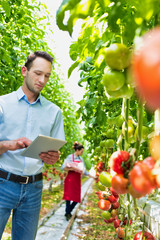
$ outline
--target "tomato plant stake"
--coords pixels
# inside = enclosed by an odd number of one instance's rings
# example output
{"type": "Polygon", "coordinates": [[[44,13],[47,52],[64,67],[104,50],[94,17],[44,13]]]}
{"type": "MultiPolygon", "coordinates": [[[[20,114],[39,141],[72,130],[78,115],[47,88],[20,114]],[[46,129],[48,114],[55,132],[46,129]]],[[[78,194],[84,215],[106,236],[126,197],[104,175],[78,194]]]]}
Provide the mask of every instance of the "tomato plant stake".
{"type": "Polygon", "coordinates": [[[160,132],[160,109],[157,109],[154,113],[154,123],[155,133],[157,136],[160,132]]]}

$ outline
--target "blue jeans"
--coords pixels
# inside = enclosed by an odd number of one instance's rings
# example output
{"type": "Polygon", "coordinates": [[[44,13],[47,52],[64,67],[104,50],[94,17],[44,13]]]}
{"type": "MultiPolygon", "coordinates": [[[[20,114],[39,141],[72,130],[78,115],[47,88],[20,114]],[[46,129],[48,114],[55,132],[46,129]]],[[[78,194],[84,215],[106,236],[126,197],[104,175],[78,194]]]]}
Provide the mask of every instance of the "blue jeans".
{"type": "Polygon", "coordinates": [[[65,210],[66,214],[70,214],[74,208],[77,204],[79,202],[76,202],[72,201],[72,202],[68,200],[66,200],[66,209],[65,210]]]}
{"type": "Polygon", "coordinates": [[[13,210],[12,221],[12,240],[34,240],[36,236],[37,229],[41,204],[41,199],[43,183],[42,181],[43,180],[27,184],[23,184],[17,183],[0,178],[0,240],[2,237],[3,231],[11,213],[11,210],[13,210]]]}

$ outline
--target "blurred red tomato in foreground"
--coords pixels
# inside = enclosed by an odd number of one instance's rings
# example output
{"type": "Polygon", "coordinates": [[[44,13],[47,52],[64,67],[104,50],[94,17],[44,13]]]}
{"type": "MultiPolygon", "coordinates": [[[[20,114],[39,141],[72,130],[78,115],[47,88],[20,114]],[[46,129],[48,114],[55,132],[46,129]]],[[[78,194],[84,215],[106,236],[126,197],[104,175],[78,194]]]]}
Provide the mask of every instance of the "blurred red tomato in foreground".
{"type": "Polygon", "coordinates": [[[134,236],[134,240],[142,240],[140,239],[148,240],[146,239],[151,240],[155,240],[155,239],[152,234],[146,231],[143,232],[141,231],[139,232],[134,236]]]}
{"type": "Polygon", "coordinates": [[[145,100],[146,101],[146,105],[150,110],[154,110],[158,108],[160,108],[160,27],[156,27],[144,35],[142,41],[142,46],[136,51],[135,52],[133,56],[132,67],[133,76],[137,90],[139,96],[141,100],[145,100]]]}

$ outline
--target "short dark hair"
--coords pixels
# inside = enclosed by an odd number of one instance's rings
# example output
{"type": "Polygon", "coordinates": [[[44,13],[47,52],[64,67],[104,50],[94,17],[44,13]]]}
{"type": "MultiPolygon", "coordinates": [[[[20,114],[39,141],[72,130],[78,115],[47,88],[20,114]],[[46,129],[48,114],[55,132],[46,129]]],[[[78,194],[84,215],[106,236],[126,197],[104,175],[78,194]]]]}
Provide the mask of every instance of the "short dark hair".
{"type": "Polygon", "coordinates": [[[73,148],[74,149],[76,150],[74,151],[84,149],[84,146],[76,141],[75,143],[74,141],[73,148]]]}
{"type": "Polygon", "coordinates": [[[24,66],[28,69],[26,70],[30,70],[31,67],[34,60],[38,57],[39,57],[43,58],[47,60],[52,64],[53,62],[53,57],[46,52],[42,51],[34,51],[36,52],[32,53],[28,56],[24,66]]]}

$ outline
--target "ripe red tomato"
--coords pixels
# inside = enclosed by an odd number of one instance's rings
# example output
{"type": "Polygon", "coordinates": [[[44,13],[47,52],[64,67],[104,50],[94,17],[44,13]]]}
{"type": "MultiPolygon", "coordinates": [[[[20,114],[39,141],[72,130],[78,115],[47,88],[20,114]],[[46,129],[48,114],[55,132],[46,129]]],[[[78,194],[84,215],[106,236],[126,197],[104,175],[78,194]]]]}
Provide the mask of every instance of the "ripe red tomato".
{"type": "Polygon", "coordinates": [[[114,227],[117,228],[120,226],[121,220],[117,218],[118,219],[115,219],[113,223],[114,223],[114,227]]]}
{"type": "Polygon", "coordinates": [[[110,201],[102,199],[100,199],[98,203],[98,207],[103,210],[109,210],[111,207],[111,205],[110,201]]]}
{"type": "Polygon", "coordinates": [[[114,217],[109,217],[111,218],[107,220],[105,219],[103,220],[107,223],[111,223],[116,219],[114,217]]]}
{"type": "Polygon", "coordinates": [[[121,239],[124,239],[125,235],[125,231],[123,227],[119,227],[121,228],[116,228],[116,232],[118,233],[118,237],[121,239]]]}
{"type": "Polygon", "coordinates": [[[117,201],[118,202],[112,203],[112,209],[115,209],[119,208],[119,202],[117,201]]]}
{"type": "MultiPolygon", "coordinates": [[[[98,197],[100,198],[98,199],[103,199],[107,200],[108,196],[109,193],[106,191],[99,191],[98,197]]],[[[108,200],[109,200],[109,199],[108,198],[108,200]]]]}
{"type": "Polygon", "coordinates": [[[134,236],[134,240],[139,240],[143,239],[144,240],[155,240],[154,236],[150,233],[146,231],[143,232],[141,231],[139,232],[134,236]]]}
{"type": "Polygon", "coordinates": [[[156,27],[148,32],[149,33],[145,34],[142,40],[142,45],[138,51],[136,51],[133,57],[133,62],[132,66],[133,76],[135,80],[137,91],[139,95],[140,99],[145,100],[147,105],[149,109],[154,110],[158,108],[160,108],[160,74],[159,67],[160,57],[160,27],[156,27]]]}
{"type": "Polygon", "coordinates": [[[140,162],[137,162],[130,172],[129,174],[129,178],[132,185],[135,190],[139,193],[145,196],[147,194],[151,193],[154,188],[156,187],[155,184],[154,176],[152,175],[151,171],[147,165],[142,162],[138,161],[140,162]]]}
{"type": "Polygon", "coordinates": [[[109,165],[113,171],[114,171],[119,174],[121,174],[125,173],[126,169],[128,170],[130,164],[128,162],[126,168],[125,169],[122,165],[123,162],[123,164],[127,162],[129,160],[130,156],[130,154],[126,151],[117,151],[115,152],[111,155],[109,162],[109,165]]]}
{"type": "Polygon", "coordinates": [[[118,202],[119,197],[118,193],[116,193],[114,189],[111,187],[110,186],[110,190],[111,192],[117,200],[118,202]]]}
{"type": "Polygon", "coordinates": [[[104,162],[99,162],[97,168],[98,169],[101,171],[104,170],[105,166],[104,162]]]}
{"type": "Polygon", "coordinates": [[[124,194],[128,192],[128,186],[129,182],[128,179],[124,178],[122,174],[117,174],[113,176],[111,182],[112,188],[119,194],[124,194]]]}
{"type": "Polygon", "coordinates": [[[117,202],[117,198],[112,194],[111,195],[107,197],[107,201],[108,200],[112,203],[113,203],[117,202]]]}
{"type": "MultiPolygon", "coordinates": [[[[126,225],[127,224],[127,220],[128,220],[126,216],[123,220],[123,225],[126,225]]],[[[132,219],[130,219],[129,224],[130,226],[132,223],[132,219]]]]}

